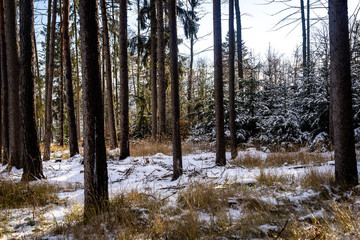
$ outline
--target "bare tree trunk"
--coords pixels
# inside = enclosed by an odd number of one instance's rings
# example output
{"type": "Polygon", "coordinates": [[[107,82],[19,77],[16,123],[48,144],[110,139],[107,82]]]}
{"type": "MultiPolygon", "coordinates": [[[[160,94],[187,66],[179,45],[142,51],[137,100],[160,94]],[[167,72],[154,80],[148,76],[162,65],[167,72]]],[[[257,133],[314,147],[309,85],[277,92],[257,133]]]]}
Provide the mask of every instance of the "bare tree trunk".
{"type": "Polygon", "coordinates": [[[170,61],[171,83],[172,111],[172,139],[173,149],[173,174],[172,181],[177,179],[183,174],[182,163],[181,140],[180,131],[180,110],[179,87],[178,59],[177,33],[176,16],[176,0],[169,0],[168,5],[169,22],[170,38],[170,61]]]}
{"type": "Polygon", "coordinates": [[[354,186],[358,184],[358,176],[354,142],[352,105],[350,59],[348,21],[347,6],[347,0],[329,0],[329,20],[330,42],[330,53],[331,57],[330,66],[331,95],[333,127],[335,155],[335,174],[336,182],[346,188],[350,186],[354,186]]]}
{"type": "Polygon", "coordinates": [[[157,139],[157,85],[157,58],[156,54],[157,54],[156,48],[157,44],[157,38],[156,36],[157,26],[156,9],[155,0],[151,0],[150,4],[151,26],[151,46],[150,67],[151,89],[151,102],[152,124],[152,139],[156,141],[157,139]]]}
{"type": "Polygon", "coordinates": [[[304,0],[300,0],[301,8],[301,14],[302,30],[303,44],[302,42],[303,58],[303,78],[307,80],[307,61],[306,63],[307,58],[306,35],[305,11],[304,0]]]}
{"type": "Polygon", "coordinates": [[[2,140],[3,146],[3,164],[8,164],[9,142],[9,117],[8,110],[9,112],[8,101],[8,90],[7,67],[7,56],[6,51],[5,30],[5,26],[4,5],[4,1],[0,0],[0,29],[1,59],[1,79],[3,96],[2,97],[2,120],[3,118],[2,127],[2,136],[3,142],[2,140]]]}
{"type": "Polygon", "coordinates": [[[214,41],[214,72],[215,94],[215,100],[216,122],[216,165],[221,166],[226,165],[225,150],[224,122],[224,117],[223,96],[224,98],[223,89],[223,76],[222,55],[221,32],[221,5],[220,0],[213,0],[213,11],[214,41]]]}
{"type": "Polygon", "coordinates": [[[307,0],[307,62],[306,60],[308,69],[308,76],[306,77],[309,77],[310,71],[309,73],[311,53],[310,40],[310,0],[307,0]]]}
{"type": "Polygon", "coordinates": [[[38,142],[34,100],[35,100],[35,77],[34,54],[34,44],[33,40],[34,32],[34,4],[33,0],[23,1],[20,5],[20,31],[21,65],[20,71],[21,73],[22,111],[22,121],[23,141],[24,166],[22,180],[28,181],[43,178],[42,165],[39,144],[38,142]]]}
{"type": "Polygon", "coordinates": [[[73,85],[72,76],[72,72],[70,50],[69,24],[69,0],[64,0],[63,13],[63,46],[65,69],[66,93],[67,115],[68,120],[69,138],[70,157],[71,157],[79,153],[77,133],[77,128],[76,123],[74,101],[73,85]]]}
{"type": "Polygon", "coordinates": [[[102,16],[103,34],[103,40],[104,46],[103,46],[105,58],[106,70],[106,95],[107,103],[108,117],[108,121],[110,136],[110,147],[111,149],[115,149],[117,147],[117,143],[115,123],[113,100],[112,79],[111,69],[112,70],[110,55],[110,49],[108,23],[106,8],[106,4],[105,0],[100,0],[102,16]]]}
{"type": "Polygon", "coordinates": [[[126,158],[130,156],[129,141],[129,103],[128,70],[127,42],[127,0],[125,0],[120,2],[120,40],[120,45],[119,43],[120,51],[120,111],[120,118],[121,128],[120,132],[121,136],[120,145],[120,154],[119,159],[121,160],[126,158]]]}
{"type": "Polygon", "coordinates": [[[77,21],[77,15],[76,6],[74,3],[74,14],[75,34],[75,51],[76,71],[76,75],[77,79],[76,84],[76,109],[77,115],[76,113],[77,131],[77,141],[81,139],[80,122],[81,114],[81,110],[80,108],[81,104],[80,89],[80,85],[79,66],[79,59],[78,48],[77,21]]]}
{"type": "MultiPolygon", "coordinates": [[[[45,65],[47,69],[49,65],[49,58],[50,52],[49,54],[50,44],[50,38],[51,26],[52,0],[48,0],[48,8],[47,23],[46,44],[46,48],[45,59],[46,57],[45,64],[45,65]]],[[[49,78],[49,72],[46,68],[45,72],[45,111],[44,122],[42,126],[43,128],[42,132],[44,133],[43,139],[45,142],[45,132],[47,115],[46,106],[48,97],[48,93],[47,89],[49,78]]]]}
{"type": "Polygon", "coordinates": [[[104,207],[108,200],[108,179],[104,133],[103,106],[101,92],[100,54],[98,16],[98,7],[97,0],[79,0],[80,30],[82,66],[83,86],[83,103],[84,107],[83,111],[84,129],[84,190],[85,199],[84,214],[86,221],[95,212],[101,211],[104,207]]]}
{"type": "MultiPolygon", "coordinates": [[[[113,39],[113,53],[114,55],[113,60],[113,64],[114,68],[113,69],[114,75],[114,79],[115,97],[115,111],[114,115],[115,123],[115,127],[118,126],[119,126],[118,105],[119,107],[118,100],[118,80],[117,69],[118,71],[117,64],[118,53],[117,48],[117,42],[116,33],[114,30],[113,39]]],[[[114,29],[115,27],[115,11],[114,0],[112,0],[112,19],[114,23],[114,29]]]]}
{"type": "Polygon", "coordinates": [[[239,90],[243,89],[242,88],[243,70],[243,66],[242,47],[242,33],[241,18],[241,14],[239,4],[239,0],[235,0],[236,21],[237,31],[237,52],[238,58],[237,58],[239,82],[239,90]]]}
{"type": "MultiPolygon", "coordinates": [[[[188,119],[191,125],[191,120],[192,120],[191,116],[192,110],[192,91],[193,73],[193,69],[194,51],[194,34],[191,34],[190,39],[190,66],[188,80],[187,98],[188,102],[187,115],[188,113],[188,119]]],[[[194,11],[194,9],[191,10],[194,11]]]]}
{"type": "Polygon", "coordinates": [[[157,44],[158,70],[159,92],[158,96],[159,116],[159,135],[161,141],[166,136],[166,93],[165,58],[165,50],[164,29],[163,6],[163,0],[157,0],[157,38],[157,44]]]}
{"type": "Polygon", "coordinates": [[[52,101],[53,89],[54,67],[54,59],[55,37],[56,18],[57,6],[57,0],[53,0],[52,19],[51,27],[50,32],[49,57],[48,74],[48,84],[46,87],[47,91],[47,95],[45,111],[46,111],[45,118],[45,124],[44,147],[44,151],[43,160],[46,161],[50,160],[50,149],[52,134],[52,101]]]}
{"type": "Polygon", "coordinates": [[[42,91],[40,70],[38,56],[37,45],[36,43],[35,30],[33,35],[34,47],[35,54],[36,74],[36,82],[38,94],[35,107],[36,117],[36,122],[39,118],[40,119],[39,124],[37,127],[38,129],[38,138],[40,144],[42,132],[42,121],[40,115],[41,117],[41,109],[43,105],[42,100],[42,91]]]}
{"type": "Polygon", "coordinates": [[[237,156],[236,130],[235,119],[236,118],[235,111],[235,45],[234,22],[234,0],[229,0],[229,112],[230,138],[231,156],[234,160],[237,156]]]}
{"type": "Polygon", "coordinates": [[[16,0],[4,0],[5,12],[5,27],[7,59],[7,64],[9,99],[9,148],[9,169],[13,166],[19,169],[23,167],[22,157],[21,134],[21,116],[20,103],[19,86],[20,82],[19,77],[19,55],[18,42],[17,35],[18,37],[17,24],[17,19],[16,0]]]}
{"type": "Polygon", "coordinates": [[[140,67],[141,69],[140,63],[141,57],[140,53],[141,49],[141,40],[140,15],[140,0],[137,0],[137,12],[138,16],[137,23],[137,57],[136,61],[137,65],[136,84],[136,87],[137,91],[135,91],[135,95],[139,97],[140,97],[140,67]]]}
{"type": "MultiPolygon", "coordinates": [[[[60,96],[60,108],[59,110],[60,118],[59,145],[62,146],[64,145],[64,78],[63,71],[64,73],[63,66],[63,50],[64,49],[60,48],[60,82],[59,86],[60,90],[59,92],[60,96]]],[[[63,21],[61,11],[62,13],[62,1],[60,0],[59,3],[60,6],[59,7],[60,15],[59,13],[60,19],[60,36],[62,36],[63,32],[63,21]]],[[[63,44],[63,40],[64,39],[60,38],[60,46],[64,45],[63,44]]]]}

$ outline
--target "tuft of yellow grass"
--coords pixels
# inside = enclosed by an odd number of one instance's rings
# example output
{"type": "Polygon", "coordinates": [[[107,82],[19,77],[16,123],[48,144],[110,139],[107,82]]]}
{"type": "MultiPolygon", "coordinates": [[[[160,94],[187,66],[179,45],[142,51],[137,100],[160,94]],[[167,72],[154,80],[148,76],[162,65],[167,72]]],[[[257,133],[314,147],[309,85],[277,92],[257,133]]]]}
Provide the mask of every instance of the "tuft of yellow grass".
{"type": "Polygon", "coordinates": [[[31,206],[34,207],[44,206],[51,203],[60,204],[60,201],[56,194],[56,187],[47,183],[38,183],[32,184],[24,182],[20,182],[0,181],[0,209],[9,209],[25,207],[31,206]]]}

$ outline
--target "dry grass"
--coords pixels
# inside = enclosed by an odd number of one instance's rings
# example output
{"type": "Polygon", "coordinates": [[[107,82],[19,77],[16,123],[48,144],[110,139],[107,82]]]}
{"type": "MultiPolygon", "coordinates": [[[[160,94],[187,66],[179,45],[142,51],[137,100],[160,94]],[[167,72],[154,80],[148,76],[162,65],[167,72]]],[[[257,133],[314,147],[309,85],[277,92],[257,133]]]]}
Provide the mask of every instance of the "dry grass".
{"type": "Polygon", "coordinates": [[[294,221],[290,229],[290,235],[292,239],[327,239],[331,240],[344,239],[360,239],[360,210],[358,205],[353,203],[345,202],[347,203],[337,203],[331,202],[326,204],[330,211],[328,211],[326,216],[316,219],[312,222],[300,222],[294,221]]]}
{"type": "MultiPolygon", "coordinates": [[[[153,141],[150,139],[144,139],[146,140],[142,140],[134,141],[131,145],[130,150],[131,156],[135,157],[144,156],[150,156],[154,155],[158,153],[162,153],[166,155],[171,155],[172,153],[172,142],[170,141],[165,141],[161,142],[153,141]]],[[[183,142],[182,145],[182,154],[185,155],[198,152],[208,152],[212,150],[210,144],[206,143],[201,143],[183,142]]]]}
{"type": "Polygon", "coordinates": [[[51,203],[58,204],[61,202],[56,195],[57,190],[55,186],[45,183],[41,183],[31,184],[23,182],[17,182],[19,183],[4,181],[0,181],[0,209],[8,209],[26,207],[38,207],[47,205],[51,203]]]}
{"type": "Polygon", "coordinates": [[[324,171],[320,171],[315,168],[311,167],[312,168],[307,168],[304,175],[299,178],[299,182],[301,187],[306,188],[310,188],[314,190],[320,190],[321,185],[332,185],[336,179],[332,170],[328,169],[324,171]]]}
{"type": "Polygon", "coordinates": [[[260,173],[256,178],[259,184],[268,186],[272,186],[276,184],[280,184],[284,186],[288,186],[294,183],[295,181],[295,177],[292,175],[287,174],[279,173],[268,171],[264,171],[264,169],[260,169],[260,173]]]}
{"type": "Polygon", "coordinates": [[[301,152],[288,152],[282,153],[279,152],[275,153],[269,153],[264,160],[260,155],[256,155],[246,154],[239,156],[234,160],[229,163],[236,166],[242,166],[248,168],[252,168],[257,167],[261,168],[268,167],[278,167],[286,165],[306,165],[310,164],[319,165],[328,162],[330,159],[326,157],[319,153],[301,152]]]}
{"type": "Polygon", "coordinates": [[[231,160],[229,163],[232,165],[236,166],[240,166],[250,168],[259,167],[263,165],[264,164],[264,160],[259,156],[253,156],[249,154],[245,154],[245,155],[238,156],[235,160],[231,160]]]}
{"type": "Polygon", "coordinates": [[[269,153],[266,159],[266,165],[269,166],[274,167],[283,166],[284,164],[291,165],[297,165],[318,164],[325,163],[331,159],[329,159],[318,153],[302,152],[290,152],[286,153],[269,153]]]}
{"type": "Polygon", "coordinates": [[[157,153],[162,153],[166,155],[171,155],[172,153],[171,146],[171,142],[168,141],[164,142],[157,142],[149,140],[140,140],[132,143],[130,149],[131,156],[135,157],[144,156],[151,156],[156,154],[157,153]]]}
{"type": "Polygon", "coordinates": [[[233,191],[228,187],[219,186],[211,183],[209,184],[196,183],[181,192],[180,191],[177,201],[183,209],[196,210],[203,210],[215,212],[218,212],[228,205],[227,200],[231,197],[235,197],[235,191],[233,191]]]}

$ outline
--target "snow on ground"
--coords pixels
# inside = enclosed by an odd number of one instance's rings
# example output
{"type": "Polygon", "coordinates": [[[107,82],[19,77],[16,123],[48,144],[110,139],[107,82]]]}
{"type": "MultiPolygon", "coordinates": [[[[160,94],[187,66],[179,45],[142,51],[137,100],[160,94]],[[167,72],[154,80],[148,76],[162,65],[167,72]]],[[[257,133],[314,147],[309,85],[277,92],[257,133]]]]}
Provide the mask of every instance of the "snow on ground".
{"type": "MultiPolygon", "coordinates": [[[[171,200],[175,201],[179,190],[195,182],[211,182],[220,184],[229,181],[235,182],[241,184],[253,184],[257,182],[256,178],[260,173],[260,168],[246,168],[228,164],[224,167],[215,166],[215,153],[202,153],[183,156],[183,165],[184,173],[182,177],[175,181],[171,181],[172,173],[172,157],[159,153],[152,156],[136,157],[130,157],[119,162],[114,156],[119,150],[111,150],[108,162],[109,190],[110,198],[120,193],[134,190],[150,192],[171,200]]],[[[64,206],[48,206],[43,209],[44,213],[43,217],[49,222],[48,230],[51,229],[51,225],[61,222],[67,214],[76,206],[82,207],[84,196],[83,184],[84,180],[83,166],[81,163],[83,159],[79,154],[71,158],[57,162],[53,160],[47,162],[43,162],[43,171],[46,179],[40,181],[58,185],[64,188],[58,195],[60,199],[66,200],[67,204],[64,206]]],[[[32,216],[32,210],[27,208],[19,210],[6,210],[11,216],[8,225],[15,232],[7,236],[11,238],[27,237],[33,235],[34,227],[29,224],[25,224],[32,216]]],[[[320,194],[311,190],[298,189],[294,192],[284,192],[270,196],[264,196],[261,200],[275,205],[282,204],[282,201],[290,201],[296,203],[305,199],[310,199],[320,194]]],[[[292,166],[281,166],[283,167],[264,168],[263,171],[268,171],[277,174],[290,174],[299,177],[306,172],[307,167],[295,168],[292,166]]],[[[13,169],[9,173],[3,172],[6,166],[0,167],[0,179],[15,181],[19,181],[21,178],[22,170],[13,169]]],[[[237,152],[239,156],[248,154],[259,157],[265,160],[268,153],[256,150],[255,148],[250,148],[246,150],[237,152]]],[[[334,170],[334,166],[331,163],[316,167],[318,171],[323,171],[334,170]]],[[[262,231],[274,230],[276,228],[270,225],[261,226],[262,231]]],[[[235,216],[241,216],[241,210],[237,212],[229,213],[235,216]]],[[[56,153],[53,157],[53,159],[61,157],[61,153],[56,153]]],[[[231,153],[227,153],[228,161],[231,153]]],[[[322,213],[315,213],[316,216],[322,213]]],[[[0,213],[4,214],[5,210],[0,213]]]]}

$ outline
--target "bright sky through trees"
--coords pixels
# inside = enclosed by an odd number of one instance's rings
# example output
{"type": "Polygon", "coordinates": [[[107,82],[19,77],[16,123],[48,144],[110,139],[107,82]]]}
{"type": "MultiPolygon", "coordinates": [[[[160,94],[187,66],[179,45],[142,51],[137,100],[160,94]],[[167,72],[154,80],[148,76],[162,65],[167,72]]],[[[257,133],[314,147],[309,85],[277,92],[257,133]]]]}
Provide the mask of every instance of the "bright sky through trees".
{"type": "MultiPolygon", "coordinates": [[[[298,23],[292,24],[277,31],[273,31],[276,24],[287,15],[297,10],[293,9],[274,16],[274,14],[287,7],[283,4],[279,3],[273,3],[269,5],[264,4],[268,0],[240,0],[240,8],[242,16],[243,35],[243,39],[247,48],[255,53],[264,57],[269,47],[269,43],[279,54],[284,54],[289,58],[297,46],[301,46],[301,35],[300,12],[292,18],[299,18],[298,23]]],[[[195,45],[196,52],[202,51],[206,49],[212,50],[213,41],[212,32],[212,1],[207,0],[202,6],[200,15],[205,16],[199,21],[200,25],[198,37],[205,36],[202,40],[197,42],[195,45]]],[[[228,31],[228,1],[222,1],[222,38],[225,42],[225,37],[228,31]]],[[[311,19],[319,17],[326,17],[327,22],[327,9],[316,9],[311,11],[311,19]]],[[[351,16],[359,3],[355,0],[348,0],[349,12],[349,16],[351,16]]],[[[213,57],[212,51],[206,51],[201,56],[208,58],[211,62],[213,57]]],[[[300,7],[300,0],[289,0],[288,4],[292,6],[296,6],[300,7]]],[[[180,47],[180,54],[188,54],[188,49],[184,46],[180,47]]],[[[183,38],[183,30],[180,26],[179,37],[183,38]]],[[[312,24],[316,21],[312,19],[312,24]]],[[[187,39],[184,44],[188,44],[187,39]]]]}

